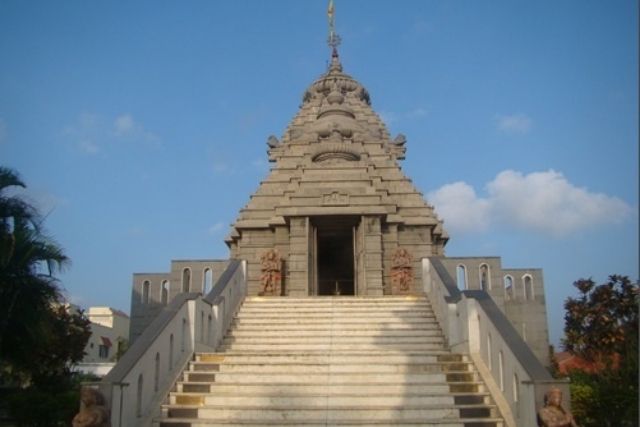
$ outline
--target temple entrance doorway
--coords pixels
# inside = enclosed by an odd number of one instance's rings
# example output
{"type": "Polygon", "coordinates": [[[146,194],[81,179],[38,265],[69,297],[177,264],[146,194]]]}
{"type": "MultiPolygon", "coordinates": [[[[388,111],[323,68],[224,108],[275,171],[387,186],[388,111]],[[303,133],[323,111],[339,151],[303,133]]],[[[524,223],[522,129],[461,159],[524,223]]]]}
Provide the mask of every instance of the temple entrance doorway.
{"type": "Polygon", "coordinates": [[[311,252],[315,255],[309,260],[312,264],[311,295],[356,295],[357,291],[356,276],[356,242],[357,228],[360,221],[360,217],[346,216],[325,216],[312,218],[311,223],[313,232],[311,252]]]}

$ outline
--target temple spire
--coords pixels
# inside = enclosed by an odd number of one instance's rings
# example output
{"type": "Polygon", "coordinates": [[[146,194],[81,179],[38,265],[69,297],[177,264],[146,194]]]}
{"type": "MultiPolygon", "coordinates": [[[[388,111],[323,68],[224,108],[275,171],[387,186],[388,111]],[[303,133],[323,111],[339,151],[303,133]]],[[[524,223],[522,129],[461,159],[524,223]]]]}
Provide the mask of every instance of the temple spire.
{"type": "Polygon", "coordinates": [[[329,31],[328,40],[328,44],[332,49],[332,60],[338,57],[337,48],[341,41],[340,36],[336,33],[335,28],[335,13],[334,4],[333,0],[329,0],[328,8],[327,12],[328,20],[329,31]]]}

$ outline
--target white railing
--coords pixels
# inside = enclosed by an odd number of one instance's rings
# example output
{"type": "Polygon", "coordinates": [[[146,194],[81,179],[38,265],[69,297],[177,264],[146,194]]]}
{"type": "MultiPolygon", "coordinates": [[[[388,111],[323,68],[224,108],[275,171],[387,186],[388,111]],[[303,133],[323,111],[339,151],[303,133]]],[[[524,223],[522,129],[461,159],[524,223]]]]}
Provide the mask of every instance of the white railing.
{"type": "Polygon", "coordinates": [[[193,358],[194,352],[213,351],[217,348],[246,294],[246,262],[233,259],[209,294],[203,297],[200,293],[189,293],[179,295],[164,309],[135,342],[100,384],[100,389],[110,408],[112,427],[127,427],[150,426],[153,418],[160,414],[160,405],[188,363],[193,358]]]}
{"type": "Polygon", "coordinates": [[[547,370],[536,357],[487,292],[479,290],[469,291],[460,291],[438,257],[423,258],[423,289],[428,295],[451,351],[469,354],[488,388],[508,427],[537,427],[537,409],[543,406],[545,392],[553,386],[560,388],[566,398],[564,404],[568,407],[569,390],[567,381],[553,379],[547,370]]]}

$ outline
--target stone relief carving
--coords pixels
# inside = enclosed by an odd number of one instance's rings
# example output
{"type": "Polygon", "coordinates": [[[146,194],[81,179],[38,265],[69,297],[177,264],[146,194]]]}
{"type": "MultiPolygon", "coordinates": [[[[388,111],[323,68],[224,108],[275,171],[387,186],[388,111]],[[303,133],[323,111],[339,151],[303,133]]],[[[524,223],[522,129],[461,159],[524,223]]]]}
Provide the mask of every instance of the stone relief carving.
{"type": "Polygon", "coordinates": [[[87,387],[83,387],[80,394],[81,402],[81,409],[78,414],[76,414],[72,421],[72,427],[109,427],[109,412],[105,406],[104,402],[104,398],[98,390],[87,387]]]}
{"type": "Polygon", "coordinates": [[[340,193],[335,191],[331,193],[323,195],[322,204],[325,205],[349,205],[349,195],[345,193],[340,193]]]}
{"type": "Polygon", "coordinates": [[[259,294],[263,296],[281,296],[281,286],[282,278],[281,274],[282,264],[282,260],[277,250],[275,249],[270,249],[261,255],[260,259],[261,263],[261,290],[259,294]]]}
{"type": "Polygon", "coordinates": [[[546,392],[545,399],[545,406],[538,411],[538,426],[543,427],[578,427],[571,413],[562,407],[562,392],[559,388],[553,387],[546,392]]]}
{"type": "Polygon", "coordinates": [[[275,162],[279,156],[279,155],[282,150],[281,142],[275,135],[270,135],[268,138],[266,143],[268,147],[267,152],[270,162],[275,162]]]}
{"type": "Polygon", "coordinates": [[[405,135],[400,133],[394,138],[393,143],[394,144],[398,146],[402,146],[406,144],[407,140],[405,136],[405,135]]]}
{"type": "Polygon", "coordinates": [[[413,287],[414,279],[412,263],[413,259],[410,253],[405,248],[398,248],[392,255],[391,277],[392,287],[392,294],[397,295],[403,295],[413,293],[413,287]]]}
{"type": "Polygon", "coordinates": [[[406,150],[406,145],[405,147],[407,141],[406,137],[402,134],[398,134],[394,139],[388,146],[388,152],[398,159],[401,160],[405,158],[406,150]]]}
{"type": "Polygon", "coordinates": [[[280,142],[276,136],[272,135],[270,135],[267,140],[267,143],[268,147],[273,148],[277,147],[280,143],[280,142]]]}
{"type": "Polygon", "coordinates": [[[367,90],[362,87],[358,90],[357,94],[357,98],[359,99],[366,104],[370,106],[371,102],[370,95],[367,90]]]}
{"type": "MultiPolygon", "coordinates": [[[[332,75],[328,75],[313,83],[308,91],[311,90],[322,96],[327,96],[335,88],[337,92],[344,94],[355,93],[357,97],[363,100],[368,99],[370,103],[370,97],[366,89],[361,84],[344,74],[334,74],[332,75]]],[[[303,95],[303,102],[305,98],[303,95]]]]}
{"type": "Polygon", "coordinates": [[[357,161],[360,160],[360,155],[356,149],[344,144],[327,143],[320,146],[312,152],[312,162],[324,162],[328,160],[353,161],[357,161]]]}

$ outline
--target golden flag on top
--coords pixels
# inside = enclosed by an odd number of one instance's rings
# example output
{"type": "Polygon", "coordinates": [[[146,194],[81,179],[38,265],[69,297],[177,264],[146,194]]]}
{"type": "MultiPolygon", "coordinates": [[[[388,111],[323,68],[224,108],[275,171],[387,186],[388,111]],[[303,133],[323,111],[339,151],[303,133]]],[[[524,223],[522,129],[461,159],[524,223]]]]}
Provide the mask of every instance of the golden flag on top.
{"type": "Polygon", "coordinates": [[[334,11],[334,5],[333,0],[329,0],[328,8],[327,12],[329,20],[331,20],[333,19],[334,11]]]}

